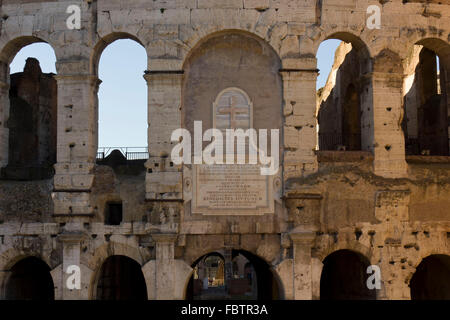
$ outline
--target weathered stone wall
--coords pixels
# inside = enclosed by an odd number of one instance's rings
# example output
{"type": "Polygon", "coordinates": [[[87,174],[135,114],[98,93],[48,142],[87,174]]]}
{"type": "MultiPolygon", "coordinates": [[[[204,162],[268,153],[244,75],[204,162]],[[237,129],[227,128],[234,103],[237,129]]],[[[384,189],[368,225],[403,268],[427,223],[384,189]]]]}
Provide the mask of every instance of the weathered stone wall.
{"type": "MultiPolygon", "coordinates": [[[[329,254],[345,248],[360,253],[371,263],[381,267],[382,289],[376,292],[379,299],[410,299],[409,282],[422,259],[433,254],[450,255],[450,233],[448,158],[409,158],[405,156],[405,142],[401,124],[403,119],[404,75],[409,75],[408,63],[415,44],[420,44],[437,53],[446,67],[450,58],[450,6],[436,1],[401,1],[331,0],[248,0],[126,1],[114,0],[80,1],[82,30],[69,30],[66,26],[68,1],[1,1],[0,47],[0,166],[8,165],[9,72],[8,66],[18,51],[27,44],[43,41],[51,45],[57,57],[57,162],[53,182],[0,182],[0,261],[0,291],[5,298],[12,266],[26,256],[37,256],[50,267],[57,299],[95,299],[103,261],[114,255],[126,256],[141,264],[149,299],[184,299],[193,264],[202,255],[218,250],[240,250],[252,253],[267,264],[282,288],[282,299],[316,299],[320,297],[320,279],[324,261],[329,254]],[[185,80],[190,78],[202,44],[215,42],[225,56],[230,43],[223,39],[236,34],[244,35],[271,50],[238,53],[263,70],[260,60],[272,72],[258,75],[268,83],[264,90],[273,90],[262,106],[260,125],[283,128],[282,144],[283,148],[282,168],[273,183],[277,193],[274,213],[257,216],[190,216],[190,199],[184,197],[192,182],[186,179],[189,168],[173,165],[169,156],[174,143],[170,141],[170,133],[181,126],[184,119],[207,119],[207,114],[196,114],[185,80]],[[98,61],[107,45],[120,38],[135,39],[147,49],[148,69],[149,159],[141,169],[97,165],[95,161],[98,141],[98,61]],[[363,152],[324,152],[315,150],[318,141],[316,107],[317,50],[322,40],[336,38],[351,43],[355,49],[366,48],[362,101],[363,152]],[[104,225],[105,207],[108,201],[123,201],[123,222],[118,226],[104,225]],[[78,264],[81,269],[81,290],[69,290],[66,285],[67,267],[78,264]],[[382,30],[366,28],[368,5],[381,6],[382,30]]],[[[254,74],[241,80],[251,93],[259,94],[254,74]]],[[[230,47],[231,57],[239,57],[235,45],[230,47]]],[[[209,74],[217,70],[206,64],[209,74]]],[[[229,61],[235,71],[237,61],[229,61]]]]}

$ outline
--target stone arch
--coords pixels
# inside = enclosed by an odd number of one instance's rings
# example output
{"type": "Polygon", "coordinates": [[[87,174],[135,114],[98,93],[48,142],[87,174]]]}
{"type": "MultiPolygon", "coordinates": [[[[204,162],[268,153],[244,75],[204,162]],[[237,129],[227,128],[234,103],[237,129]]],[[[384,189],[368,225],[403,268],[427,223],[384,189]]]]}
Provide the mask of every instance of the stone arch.
{"type": "Polygon", "coordinates": [[[192,36],[184,41],[184,46],[181,59],[182,61],[182,69],[184,70],[186,64],[193,53],[203,44],[209,40],[215,37],[219,36],[223,34],[240,34],[245,35],[256,38],[267,43],[274,52],[279,56],[279,50],[268,40],[266,35],[264,32],[256,30],[251,30],[236,28],[229,28],[225,29],[217,27],[213,27],[208,29],[201,29],[192,34],[192,36]]]}
{"type": "Polygon", "coordinates": [[[275,50],[263,39],[251,33],[233,30],[225,30],[204,37],[190,52],[183,64],[184,75],[182,91],[182,126],[193,133],[193,121],[202,121],[204,131],[213,127],[213,110],[212,106],[220,92],[231,87],[238,88],[244,91],[253,103],[253,124],[255,129],[282,129],[283,120],[282,111],[283,98],[282,81],[279,71],[281,67],[281,61],[275,50]],[[201,72],[206,69],[209,72],[201,72]]]}
{"type": "MultiPolygon", "coordinates": [[[[323,41],[334,39],[340,40],[352,44],[352,47],[361,52],[363,59],[370,59],[373,55],[370,47],[366,43],[361,36],[356,34],[351,31],[345,30],[338,31],[334,31],[330,33],[323,32],[315,43],[314,42],[313,51],[314,55],[317,55],[318,50],[323,41]]],[[[371,72],[368,69],[367,72],[371,72]]]]}
{"type": "Polygon", "coordinates": [[[142,41],[135,36],[129,33],[123,32],[114,32],[101,38],[94,47],[91,54],[90,61],[90,65],[89,69],[91,75],[98,76],[98,68],[101,56],[106,47],[117,40],[129,39],[134,41],[141,45],[145,50],[146,48],[142,41]]]}
{"type": "Polygon", "coordinates": [[[36,254],[27,255],[19,254],[4,264],[2,268],[3,272],[2,279],[0,279],[0,295],[2,299],[11,300],[55,300],[55,281],[58,279],[54,279],[49,264],[40,257],[40,255],[36,254]]]}
{"type": "Polygon", "coordinates": [[[101,268],[104,262],[111,256],[124,256],[130,259],[135,261],[142,267],[145,263],[144,259],[137,248],[125,244],[114,242],[109,242],[102,245],[95,249],[91,257],[87,259],[85,258],[87,260],[85,264],[89,269],[93,270],[91,278],[89,282],[89,299],[95,299],[96,295],[96,287],[100,276],[101,268]]]}
{"type": "MultiPolygon", "coordinates": [[[[94,131],[95,135],[96,147],[111,147],[111,144],[115,144],[114,139],[121,138],[111,127],[107,125],[111,122],[117,122],[123,120],[122,116],[128,119],[127,122],[134,124],[137,129],[138,127],[140,144],[144,146],[148,144],[148,133],[147,131],[148,121],[144,120],[148,117],[148,89],[147,84],[143,78],[145,70],[148,69],[149,60],[148,55],[149,49],[140,38],[133,34],[125,32],[114,32],[100,38],[92,49],[89,62],[89,73],[96,79],[97,85],[91,87],[92,101],[94,104],[95,116],[94,131]],[[133,66],[132,73],[124,73],[123,64],[114,69],[114,74],[110,73],[111,69],[105,68],[99,70],[106,49],[119,40],[131,40],[132,44],[126,43],[120,44],[116,47],[112,46],[111,51],[106,50],[108,55],[112,54],[121,53],[120,46],[129,46],[134,54],[128,53],[133,61],[124,56],[123,59],[129,66],[133,66]],[[130,99],[133,94],[140,99],[129,119],[123,108],[118,108],[117,105],[112,105],[114,112],[103,103],[107,96],[119,99],[130,99]],[[124,86],[122,91],[118,92],[113,88],[116,86],[121,86],[128,80],[135,82],[137,86],[132,90],[129,89],[130,86],[124,86]],[[105,146],[103,140],[111,135],[105,146]],[[124,75],[129,76],[129,78],[121,77],[124,75]],[[99,79],[100,76],[105,78],[99,79]]],[[[97,149],[98,152],[104,152],[103,158],[110,153],[104,149],[97,149]]],[[[121,144],[131,144],[130,138],[125,142],[121,144]]],[[[122,57],[116,58],[120,62],[122,57]]]]}
{"type": "Polygon", "coordinates": [[[366,271],[370,263],[369,259],[362,254],[356,251],[346,249],[342,249],[333,252],[323,260],[323,266],[320,281],[320,299],[327,300],[339,300],[343,299],[348,300],[376,300],[376,291],[368,289],[366,285],[367,276],[366,271]]]}
{"type": "MultiPolygon", "coordinates": [[[[260,268],[265,268],[267,272],[266,276],[273,277],[273,284],[277,287],[272,289],[272,298],[279,299],[284,299],[285,295],[284,294],[285,291],[283,286],[283,282],[280,276],[271,263],[267,262],[263,257],[250,251],[244,250],[236,250],[236,252],[241,254],[248,259],[251,264],[254,264],[254,260],[255,261],[262,265],[254,267],[257,269],[260,268]]],[[[268,292],[265,287],[260,290],[263,292],[268,292]]],[[[261,298],[264,300],[269,299],[267,295],[261,298]]]]}
{"type": "Polygon", "coordinates": [[[407,68],[415,67],[411,62],[412,57],[414,53],[416,46],[421,46],[436,53],[439,57],[442,63],[446,66],[447,70],[450,68],[450,45],[447,40],[443,38],[433,37],[425,37],[421,34],[416,34],[415,36],[408,39],[408,43],[404,45],[404,49],[402,52],[403,66],[406,73],[412,71],[407,68]]]}
{"type": "MultiPolygon", "coordinates": [[[[57,267],[56,265],[52,264],[51,257],[50,255],[46,256],[36,252],[33,252],[13,248],[3,251],[0,255],[0,300],[5,298],[5,290],[6,282],[8,278],[8,271],[17,263],[22,260],[27,258],[32,257],[42,260],[44,263],[50,267],[50,269],[57,267]]],[[[56,284],[58,280],[54,277],[52,281],[56,284]]]]}
{"type": "Polygon", "coordinates": [[[29,45],[36,43],[47,43],[55,55],[58,62],[58,56],[54,46],[44,39],[34,36],[19,36],[8,41],[0,48],[0,103],[3,107],[0,107],[0,167],[5,167],[9,164],[13,164],[14,168],[6,172],[7,178],[28,180],[32,177],[47,178],[52,175],[52,167],[56,160],[56,149],[57,85],[56,78],[43,74],[39,66],[39,62],[34,59],[27,59],[27,63],[23,73],[11,80],[9,65],[20,50],[29,45]],[[46,166],[46,173],[41,173],[28,169],[17,172],[17,167],[35,167],[46,166]],[[11,138],[20,141],[26,141],[27,148],[22,148],[17,142],[10,142],[11,138]],[[38,120],[40,115],[48,120],[48,125],[38,120]],[[32,95],[23,93],[22,91],[39,92],[32,95]],[[41,91],[36,89],[48,86],[48,90],[41,91]],[[18,91],[17,87],[26,88],[18,91]],[[11,150],[11,144],[16,147],[11,150]],[[14,95],[10,98],[11,92],[14,95]],[[41,101],[40,96],[44,96],[41,101]],[[43,99],[47,103],[42,103],[43,99]],[[32,116],[31,112],[36,115],[32,116]]]}
{"type": "MultiPolygon", "coordinates": [[[[273,266],[260,256],[250,251],[239,249],[232,249],[232,251],[230,263],[238,255],[242,255],[252,264],[256,271],[257,283],[261,283],[258,288],[257,300],[284,299],[284,290],[283,283],[280,276],[273,266]],[[258,278],[266,281],[260,282],[259,282],[258,278]]],[[[193,276],[196,265],[210,256],[218,256],[225,261],[225,256],[221,253],[222,249],[210,250],[205,254],[201,254],[191,263],[192,271],[188,276],[186,280],[185,293],[185,299],[193,298],[188,291],[193,289],[193,276]]]]}
{"type": "Polygon", "coordinates": [[[23,48],[34,43],[45,43],[49,45],[55,53],[58,60],[57,52],[52,44],[48,41],[40,37],[33,36],[29,36],[21,36],[7,41],[1,49],[0,54],[0,61],[8,66],[12,61],[18,52],[23,48]]]}
{"type": "Polygon", "coordinates": [[[341,31],[330,34],[323,34],[315,44],[314,52],[317,54],[318,48],[323,41],[334,39],[344,41],[337,50],[335,63],[331,72],[331,76],[328,80],[324,88],[318,92],[317,105],[319,132],[319,149],[324,150],[329,150],[372,151],[373,145],[373,93],[372,78],[369,76],[373,69],[370,49],[360,37],[352,33],[345,31],[341,31]],[[345,119],[344,110],[346,99],[344,98],[348,91],[349,85],[354,85],[357,99],[356,103],[358,107],[358,114],[352,120],[358,122],[350,125],[358,129],[356,138],[348,138],[353,133],[344,133],[344,123],[345,119]],[[347,146],[346,142],[355,140],[359,140],[357,144],[353,143],[347,146]]]}
{"type": "Polygon", "coordinates": [[[417,45],[421,45],[430,50],[434,51],[441,59],[444,64],[448,67],[450,57],[450,45],[449,43],[437,38],[425,38],[427,39],[422,39],[416,42],[417,45]]]}
{"type": "Polygon", "coordinates": [[[321,261],[322,261],[328,256],[337,251],[342,250],[349,250],[355,252],[368,258],[372,263],[374,258],[373,253],[371,248],[366,246],[355,240],[349,241],[339,241],[335,244],[329,245],[324,246],[321,250],[318,250],[314,252],[313,256],[321,261]]]}
{"type": "Polygon", "coordinates": [[[193,266],[202,260],[203,260],[211,256],[218,256],[222,259],[225,259],[223,255],[223,254],[220,253],[218,249],[217,251],[212,251],[198,257],[192,264],[193,266]]]}
{"type": "Polygon", "coordinates": [[[449,155],[449,146],[448,135],[449,125],[447,119],[450,112],[450,44],[438,38],[417,39],[409,46],[408,55],[404,60],[405,78],[403,85],[403,102],[405,114],[402,125],[405,134],[406,152],[410,155],[449,155]],[[436,69],[437,64],[436,57],[439,57],[439,70],[436,69]]]}
{"type": "Polygon", "coordinates": [[[121,255],[126,256],[136,261],[142,265],[145,263],[144,259],[140,252],[138,248],[125,244],[117,242],[110,241],[101,245],[95,249],[91,257],[87,259],[86,266],[95,271],[101,263],[107,258],[112,255],[121,255]]]}
{"type": "Polygon", "coordinates": [[[419,265],[416,267],[416,271],[412,277],[409,284],[411,292],[411,299],[416,300],[426,300],[430,299],[435,300],[450,300],[450,255],[440,254],[434,254],[423,258],[419,265]]]}
{"type": "MultiPolygon", "coordinates": [[[[426,257],[436,255],[449,255],[449,251],[445,249],[445,244],[441,243],[440,242],[440,246],[442,246],[442,249],[436,248],[438,245],[437,243],[434,248],[430,247],[429,249],[422,249],[415,255],[409,258],[411,261],[411,266],[416,269],[419,265],[426,257]]],[[[420,248],[425,247],[425,245],[421,245],[420,248]]]]}
{"type": "Polygon", "coordinates": [[[92,293],[92,298],[99,300],[147,300],[147,290],[145,278],[141,268],[141,265],[135,260],[123,255],[111,255],[103,262],[101,267],[96,276],[95,286],[92,293]]]}

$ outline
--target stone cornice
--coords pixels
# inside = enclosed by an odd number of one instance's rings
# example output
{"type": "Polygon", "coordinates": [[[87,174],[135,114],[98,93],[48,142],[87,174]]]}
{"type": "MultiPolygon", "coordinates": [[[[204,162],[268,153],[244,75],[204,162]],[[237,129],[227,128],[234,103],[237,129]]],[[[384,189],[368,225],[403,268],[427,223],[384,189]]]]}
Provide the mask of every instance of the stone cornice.
{"type": "Polygon", "coordinates": [[[83,232],[71,232],[69,233],[65,233],[58,235],[58,240],[63,242],[70,243],[80,243],[80,242],[89,238],[87,234],[83,232]]]}
{"type": "Polygon", "coordinates": [[[292,241],[296,244],[311,245],[315,239],[316,237],[316,233],[311,231],[304,231],[302,232],[298,232],[290,233],[289,235],[292,241]]]}
{"type": "Polygon", "coordinates": [[[175,243],[177,239],[178,235],[176,234],[151,234],[152,239],[157,243],[175,243]]]}

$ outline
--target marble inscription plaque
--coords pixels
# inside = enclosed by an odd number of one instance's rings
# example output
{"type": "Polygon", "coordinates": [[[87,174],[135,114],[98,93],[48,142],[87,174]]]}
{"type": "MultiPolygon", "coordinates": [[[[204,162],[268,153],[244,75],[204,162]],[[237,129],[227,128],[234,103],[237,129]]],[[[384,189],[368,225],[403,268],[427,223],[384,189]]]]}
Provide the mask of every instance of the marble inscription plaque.
{"type": "Polygon", "coordinates": [[[194,165],[193,212],[208,215],[261,215],[274,212],[274,203],[272,187],[272,176],[264,176],[260,174],[260,165],[240,164],[227,165],[223,165],[194,165]]]}

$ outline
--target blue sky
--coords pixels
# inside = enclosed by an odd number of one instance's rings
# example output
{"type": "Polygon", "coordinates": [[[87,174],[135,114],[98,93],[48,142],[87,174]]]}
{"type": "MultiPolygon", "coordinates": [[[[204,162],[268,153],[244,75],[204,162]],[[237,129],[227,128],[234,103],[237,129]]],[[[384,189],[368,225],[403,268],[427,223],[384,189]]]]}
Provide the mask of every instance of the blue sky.
{"type": "MultiPolygon", "coordinates": [[[[117,40],[107,47],[102,54],[99,67],[99,78],[103,81],[99,90],[99,147],[147,147],[147,84],[143,77],[144,72],[147,68],[147,57],[145,49],[136,42],[129,40],[117,40]]],[[[41,68],[44,73],[56,73],[55,65],[56,57],[51,47],[44,43],[35,43],[24,48],[17,54],[10,66],[10,73],[22,72],[27,57],[36,57],[40,62],[41,68]]],[[[334,54],[340,40],[328,40],[321,45],[318,51],[318,67],[321,71],[317,83],[317,89],[324,86],[334,60],[334,54]]]]}
{"type": "Polygon", "coordinates": [[[341,42],[340,40],[329,39],[323,42],[322,43],[319,48],[316,56],[318,60],[318,68],[320,71],[317,82],[316,88],[319,89],[325,86],[328,76],[331,70],[332,66],[334,62],[334,56],[337,49],[341,42]]]}

